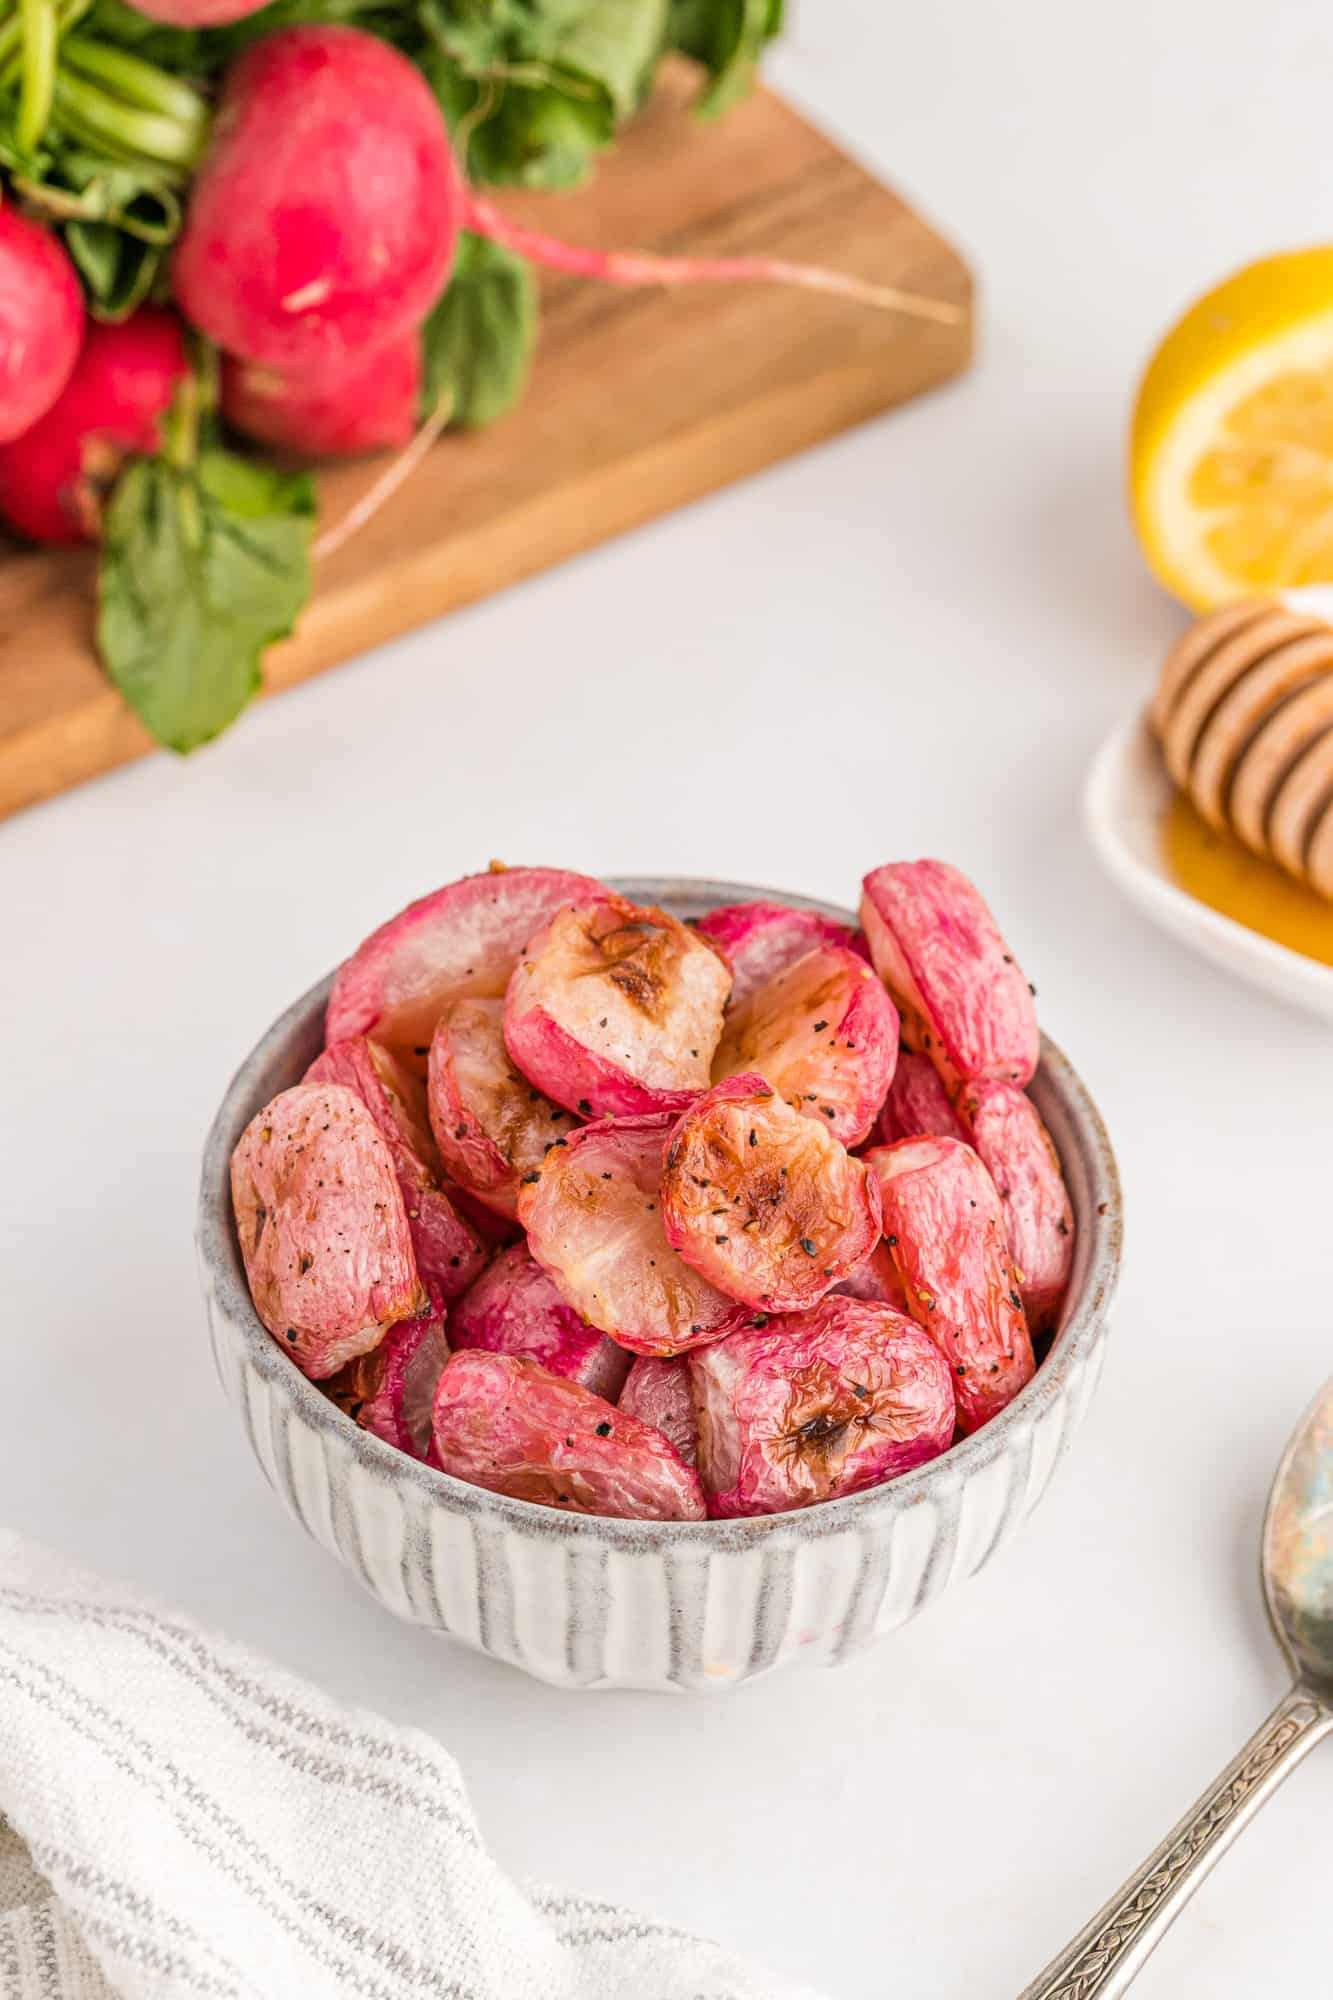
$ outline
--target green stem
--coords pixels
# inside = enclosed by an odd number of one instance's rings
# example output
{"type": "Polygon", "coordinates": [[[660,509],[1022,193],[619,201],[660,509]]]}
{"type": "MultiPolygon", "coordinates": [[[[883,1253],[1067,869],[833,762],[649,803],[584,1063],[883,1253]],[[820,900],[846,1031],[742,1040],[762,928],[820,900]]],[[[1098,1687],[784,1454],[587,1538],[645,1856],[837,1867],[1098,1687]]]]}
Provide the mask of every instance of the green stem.
{"type": "Polygon", "coordinates": [[[184,185],[188,178],[186,170],[169,166],[159,160],[140,153],[110,137],[101,126],[85,121],[63,101],[62,80],[58,75],[55,117],[56,129],[78,147],[100,159],[135,170],[140,177],[157,185],[177,187],[184,185]]]}
{"type": "Polygon", "coordinates": [[[203,336],[196,334],[192,341],[192,349],[199,431],[211,424],[220,405],[220,353],[216,345],[203,336]]]}
{"type": "Polygon", "coordinates": [[[200,383],[197,375],[192,371],[182,378],[163,424],[163,456],[174,469],[181,472],[192,471],[197,459],[200,412],[200,383]]]}
{"type": "Polygon", "coordinates": [[[56,75],[56,55],[58,39],[58,17],[53,0],[19,0],[19,17],[22,40],[22,70],[16,136],[21,148],[28,153],[35,151],[43,136],[51,113],[56,75]]]}
{"type": "MultiPolygon", "coordinates": [[[[23,67],[23,56],[20,46],[22,29],[18,14],[12,13],[0,25],[0,91],[6,90],[20,79],[23,67]]],[[[95,0],[62,0],[58,13],[58,30],[62,35],[90,9],[95,0]]]]}
{"type": "Polygon", "coordinates": [[[68,36],[61,44],[62,65],[82,76],[106,85],[111,94],[128,106],[167,117],[202,135],[207,127],[208,113],[204,99],[188,85],[137,56],[79,36],[68,36]]]}
{"type": "Polygon", "coordinates": [[[193,167],[202,155],[207,139],[207,127],[121,103],[87,80],[62,70],[55,80],[55,103],[61,122],[87,143],[104,145],[108,151],[185,169],[193,167]]]}

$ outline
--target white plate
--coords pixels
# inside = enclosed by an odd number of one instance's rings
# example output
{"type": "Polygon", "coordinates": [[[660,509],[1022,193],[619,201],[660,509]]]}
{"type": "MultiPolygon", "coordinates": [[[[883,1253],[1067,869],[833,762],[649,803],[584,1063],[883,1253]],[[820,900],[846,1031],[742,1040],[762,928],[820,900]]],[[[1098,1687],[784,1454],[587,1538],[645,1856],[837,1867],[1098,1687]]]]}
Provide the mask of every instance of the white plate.
{"type": "Polygon", "coordinates": [[[1102,745],[1089,771],[1083,798],[1085,824],[1095,852],[1109,875],[1148,917],[1229,972],[1280,999],[1333,1021],[1333,969],[1268,939],[1212,909],[1181,888],[1170,875],[1161,846],[1161,823],[1174,789],[1145,718],[1137,714],[1118,727],[1102,745]]]}

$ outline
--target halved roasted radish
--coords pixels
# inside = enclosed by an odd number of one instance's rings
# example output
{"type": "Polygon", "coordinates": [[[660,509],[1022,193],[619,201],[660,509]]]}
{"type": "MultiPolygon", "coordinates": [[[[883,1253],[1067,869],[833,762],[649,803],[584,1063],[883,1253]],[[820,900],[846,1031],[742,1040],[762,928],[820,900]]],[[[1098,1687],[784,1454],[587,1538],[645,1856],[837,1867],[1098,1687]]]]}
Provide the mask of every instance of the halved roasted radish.
{"type": "Polygon", "coordinates": [[[326,1392],[361,1427],[416,1458],[426,1460],[430,1449],[432,1408],[437,1385],[450,1350],[446,1334],[446,1306],[437,1290],[423,1314],[394,1325],[374,1350],[349,1363],[326,1383],[326,1392]]]}
{"type": "Polygon", "coordinates": [[[503,1039],[503,1000],[466,998],[448,1003],[435,1030],[428,1063],[429,1119],[442,1160],[453,1178],[496,1213],[514,1218],[521,1176],[540,1166],[552,1143],[569,1132],[575,1120],[567,1109],[552,1103],[517,1070],[503,1039]]]}
{"type": "Polygon", "coordinates": [[[937,1069],[928,1056],[903,1048],[875,1128],[876,1143],[889,1144],[906,1137],[939,1136],[966,1139],[968,1134],[937,1069]]]}
{"type": "Polygon", "coordinates": [[[861,917],[875,966],[902,1013],[904,1040],[930,1057],[951,1092],[959,1083],[989,1079],[1026,1084],[1034,1073],[1040,1050],[1032,991],[979,892],[958,869],[933,859],[882,866],[864,878],[861,917]]]}
{"type": "Polygon", "coordinates": [[[461,1296],[482,1268],[488,1254],[477,1232],[459,1213],[441,1185],[440,1163],[426,1114],[426,1094],[421,1080],[387,1049],[360,1035],[328,1046],[305,1073],[305,1083],[339,1083],[357,1092],[390,1150],[407,1213],[419,1274],[428,1287],[435,1284],[447,1302],[461,1296]]]}
{"type": "Polygon", "coordinates": [[[678,1111],[707,1086],[730,985],[730,971],[720,951],[663,910],[636,906],[605,891],[558,911],[523,949],[506,992],[504,1031],[509,1051],[525,1076],[551,1099],[584,1116],[678,1111]]]}
{"type": "Polygon", "coordinates": [[[1031,1330],[1043,1334],[1056,1326],[1072,1266],[1075,1238],[1074,1215],[1055,1148],[1035,1106],[1023,1091],[1007,1083],[986,1083],[965,1087],[958,1104],[969,1126],[971,1142],[994,1181],[1003,1207],[1009,1247],[1020,1276],[1020,1289],[1031,1330]]]}
{"type": "Polygon", "coordinates": [[[554,1376],[533,1361],[476,1350],[454,1352],[440,1377],[432,1416],[436,1462],[446,1473],[511,1497],[575,1513],[642,1519],[699,1520],[706,1514],[698,1478],[658,1430],[623,1412],[573,1381],[554,1376]]]}
{"type": "Polygon", "coordinates": [[[683,1115],[671,1132],[659,1199],[667,1238],[689,1264],[722,1293],[760,1313],[797,1311],[814,1303],[868,1256],[880,1236],[880,1208],[875,1178],[834,1139],[822,1121],[802,1117],[777,1095],[763,1076],[747,1072],[716,1085],[683,1115]]]}
{"type": "Polygon", "coordinates": [[[231,1159],[231,1187],[238,1237],[253,1303],[263,1324],[306,1375],[320,1380],[378,1345],[391,1325],[420,1313],[428,1301],[417,1271],[407,1216],[390,1151],[359,1095],[343,1085],[302,1083],[280,1093],[253,1118],[238,1142],[231,1159]]]}
{"type": "Polygon", "coordinates": [[[640,1118],[608,1120],[578,1129],[551,1150],[542,1169],[530,1175],[520,1192],[519,1213],[532,1254],[554,1280],[566,1300],[589,1322],[635,1353],[670,1355],[721,1336],[744,1322],[747,1313],[689,1266],[669,1245],[663,1226],[659,1190],[665,1141],[674,1121],[666,1114],[640,1118]]]}
{"type": "Polygon", "coordinates": [[[739,1006],[756,989],[812,949],[827,945],[856,950],[864,957],[863,941],[847,926],[822,916],[817,911],[797,909],[774,902],[755,901],[718,907],[699,920],[695,928],[721,946],[731,964],[733,976],[731,1007],[739,1006]]]}
{"type": "Polygon", "coordinates": [[[597,1329],[588,1325],[563,1297],[546,1271],[535,1261],[523,1242],[501,1251],[455,1308],[450,1323],[451,1344],[458,1349],[473,1348],[530,1358],[554,1374],[571,1379],[613,1402],[617,1399],[629,1371],[631,1357],[597,1329]]]}
{"type": "Polygon", "coordinates": [[[824,1122],[844,1146],[853,1147],[868,1136],[893,1077],[899,1042],[899,1016],[875,971],[860,955],[843,946],[822,946],[808,952],[754,990],[729,1012],[713,1068],[717,1081],[746,1072],[759,1073],[796,1111],[824,1122]]]}
{"type": "Polygon", "coordinates": [[[618,1400],[618,1408],[661,1431],[688,1466],[697,1465],[698,1427],[690,1379],[688,1356],[660,1357],[641,1355],[634,1358],[618,1400]]]}
{"type": "Polygon", "coordinates": [[[699,1464],[711,1516],[752,1516],[791,1510],[864,1490],[938,1456],[952,1442],[956,1405],[948,1366],[935,1344],[911,1319],[887,1307],[838,1296],[758,1330],[740,1331],[688,1358],[699,1427],[699,1464]]]}
{"type": "Polygon", "coordinates": [[[937,1137],[905,1140],[867,1153],[865,1162],[877,1176],[882,1197],[885,1238],[903,1281],[912,1315],[937,1344],[953,1372],[959,1425],[966,1432],[975,1431],[1001,1410],[1033,1375],[1034,1359],[1016,1271],[1007,1242],[1004,1210],[992,1179],[972,1147],[956,1140],[937,1137]]]}
{"type": "Polygon", "coordinates": [[[495,868],[484,874],[463,878],[415,902],[369,935],[336,974],[327,1009],[326,1039],[331,1042],[367,1033],[395,1050],[424,1074],[430,1042],[439,1017],[449,1000],[467,995],[501,998],[521,947],[561,904],[604,892],[590,877],[545,867],[495,868]]]}

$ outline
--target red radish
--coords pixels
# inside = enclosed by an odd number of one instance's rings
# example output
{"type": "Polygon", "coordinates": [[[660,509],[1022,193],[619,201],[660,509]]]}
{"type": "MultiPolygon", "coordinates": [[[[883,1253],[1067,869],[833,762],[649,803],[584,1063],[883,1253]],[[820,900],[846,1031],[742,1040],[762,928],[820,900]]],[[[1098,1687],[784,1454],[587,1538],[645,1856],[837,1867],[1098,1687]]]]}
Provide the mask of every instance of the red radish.
{"type": "Polygon", "coordinates": [[[521,1242],[499,1253],[457,1305],[450,1323],[451,1344],[458,1349],[474,1348],[532,1359],[552,1374],[569,1378],[614,1403],[630,1369],[630,1355],[586,1322],[577,1310],[567,1303],[551,1278],[521,1242]]]}
{"type": "Polygon", "coordinates": [[[693,1356],[688,1363],[698,1423],[698,1460],[711,1518],[732,1518],[778,1513],[865,1490],[937,1457],[950,1445],[955,1423],[955,1395],[947,1363],[927,1334],[902,1314],[881,1305],[838,1296],[760,1328],[741,1330],[693,1356]]]}
{"type": "Polygon", "coordinates": [[[393,1324],[374,1350],[351,1361],[324,1385],[327,1394],[362,1428],[418,1459],[426,1459],[430,1450],[432,1405],[439,1378],[451,1351],[445,1331],[447,1310],[437,1291],[431,1290],[429,1303],[419,1316],[393,1324]]]}
{"type": "Polygon", "coordinates": [[[424,1075],[434,1030],[449,1003],[463,997],[502,998],[525,941],[563,905],[581,897],[607,893],[591,878],[548,867],[506,867],[497,862],[487,872],[457,880],[413,902],[366,937],[335,974],[327,1009],[326,1038],[329,1043],[364,1033],[389,1046],[424,1075]]]}
{"type": "Polygon", "coordinates": [[[819,946],[834,945],[859,951],[866,956],[852,930],[809,909],[797,909],[764,900],[716,907],[697,922],[697,929],[721,947],[732,966],[733,981],[728,1010],[736,1010],[757,988],[777,976],[798,959],[819,946]]]}
{"type": "Polygon", "coordinates": [[[433,1410],[435,1464],[450,1475],[514,1498],[571,1512],[641,1519],[704,1520],[705,1506],[698,1475],[686,1465],[663,1434],[573,1381],[556,1376],[526,1358],[471,1350],[453,1354],[440,1377],[433,1410]]]}
{"type": "Polygon", "coordinates": [[[671,258],[568,245],[515,223],[463,185],[441,111],[419,70],[388,44],[355,27],[307,24],[278,30],[254,44],[227,74],[210,149],[197,175],[173,267],[176,296],[186,315],[230,353],[285,369],[324,370],[390,341],[421,321],[445,284],[461,227],[490,239],[541,265],[619,285],[760,281],[800,286],[951,323],[959,309],[825,269],[766,258],[671,258]]]}
{"type": "Polygon", "coordinates": [[[196,177],[174,264],[174,292],[185,315],[232,354],[313,377],[400,337],[423,320],[446,280],[454,255],[461,209],[458,175],[442,114],[422,74],[405,57],[375,36],[341,25],[309,25],[280,30],[256,42],[229,71],[223,88],[211,147],[196,177]]]}
{"type": "Polygon", "coordinates": [[[129,4],[138,12],[154,20],[184,29],[216,27],[245,18],[268,4],[268,0],[129,0],[129,4]]]}
{"type": "Polygon", "coordinates": [[[1006,1229],[1006,1214],[993,1180],[971,1147],[955,1139],[928,1137],[904,1140],[869,1152],[865,1163],[879,1181],[885,1237],[902,1281],[912,1315],[939,1348],[954,1373],[959,1428],[970,1435],[999,1413],[1034,1374],[1034,1355],[1006,1229]]]}
{"type": "Polygon", "coordinates": [[[941,1078],[930,1057],[904,1048],[899,1054],[892,1081],[878,1118],[876,1144],[890,1144],[904,1137],[941,1136],[967,1141],[969,1135],[941,1078]]]}
{"type": "Polygon", "coordinates": [[[68,382],[77,360],[85,326],[84,300],[73,265],[55,234],[6,206],[0,208],[0,444],[12,441],[30,428],[52,407],[68,382]]]}
{"type": "Polygon", "coordinates": [[[899,1015],[874,970],[855,952],[834,944],[810,950],[750,992],[749,997],[730,1013],[713,1065],[714,1080],[756,1071],[802,1116],[826,1120],[832,1135],[848,1148],[862,1142],[870,1132],[892,1079],[898,1055],[899,1015]]]}
{"type": "Polygon", "coordinates": [[[640,1355],[634,1358],[619,1397],[618,1408],[661,1431],[688,1466],[696,1466],[698,1453],[698,1423],[693,1400],[687,1356],[667,1357],[640,1355]]]}
{"type": "Polygon", "coordinates": [[[364,453],[407,444],[417,427],[422,372],[420,332],[413,327],[367,356],[359,356],[344,370],[318,373],[314,380],[229,356],[223,358],[221,385],[222,412],[232,426],[260,442],[307,457],[324,458],[364,453]]]}
{"type": "Polygon", "coordinates": [[[21,534],[39,543],[72,544],[97,537],[99,493],[127,453],[151,451],[158,446],[161,420],[188,365],[181,328],[170,312],[145,306],[122,324],[92,324],[68,386],[48,413],[20,438],[0,448],[0,514],[21,534]]]}

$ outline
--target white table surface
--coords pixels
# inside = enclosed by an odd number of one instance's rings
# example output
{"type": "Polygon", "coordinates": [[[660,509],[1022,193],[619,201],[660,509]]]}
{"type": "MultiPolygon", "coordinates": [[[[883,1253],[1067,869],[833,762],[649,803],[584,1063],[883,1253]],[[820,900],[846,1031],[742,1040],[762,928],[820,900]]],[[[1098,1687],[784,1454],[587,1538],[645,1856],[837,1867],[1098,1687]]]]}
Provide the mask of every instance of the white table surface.
{"type": "MultiPolygon", "coordinates": [[[[809,0],[773,75],[953,231],[979,267],[985,311],[982,358],[963,384],[260,709],[207,755],[147,762],[0,827],[5,1426],[0,1499],[13,1524],[146,1585],[347,1695],[438,1732],[459,1754],[492,1842],[512,1867],[648,1907],[806,1976],[838,1999],[1011,1997],[1211,1778],[1283,1685],[1256,1587],[1256,1536],[1270,1469],[1290,1425],[1333,1360],[1332,1059],[1327,1031],[1217,977],[1124,908],[1093,867],[1076,815],[1080,778],[1098,738],[1142,693],[1181,617],[1147,579],[1121,508],[1122,436],[1134,375],[1156,333],[1193,293],[1246,256],[1328,234],[1329,29],[1319,0],[1246,8],[1206,0],[915,8],[868,0],[809,0]],[[190,1247],[197,1153],[211,1109],[234,1064],[277,1010],[403,900],[497,855],[597,871],[709,873],[849,898],[864,866],[920,852],[949,856],[979,877],[1038,982],[1044,1022],[1085,1071],[1117,1141],[1129,1199],[1130,1252],[1102,1391],[1042,1511],[983,1575],[838,1675],[787,1674],[724,1698],[566,1697],[395,1623],[278,1511],[212,1376],[190,1247]]],[[[1207,1886],[1139,1981],[1144,2000],[1242,2000],[1330,1989],[1333,1751],[1296,1776],[1207,1886]]]]}

